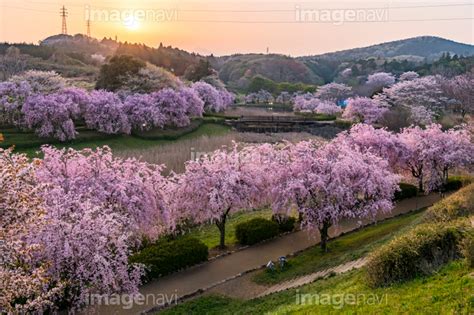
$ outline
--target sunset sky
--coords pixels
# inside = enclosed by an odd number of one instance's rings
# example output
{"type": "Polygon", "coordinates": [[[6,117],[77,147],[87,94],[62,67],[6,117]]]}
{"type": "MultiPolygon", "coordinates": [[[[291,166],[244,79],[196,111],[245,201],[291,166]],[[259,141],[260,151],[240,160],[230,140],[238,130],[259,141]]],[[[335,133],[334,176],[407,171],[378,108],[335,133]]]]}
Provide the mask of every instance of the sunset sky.
{"type": "Polygon", "coordinates": [[[86,19],[91,19],[91,35],[98,38],[117,36],[120,41],[141,42],[156,47],[160,42],[187,50],[205,54],[223,55],[240,52],[266,52],[268,46],[269,52],[293,55],[311,55],[422,35],[438,36],[474,45],[474,4],[473,0],[415,1],[278,1],[256,0],[235,1],[219,0],[161,0],[157,1],[147,0],[99,0],[95,1],[73,0],[56,1],[52,0],[0,0],[0,41],[36,43],[43,38],[61,32],[60,8],[63,4],[68,10],[67,26],[69,34],[86,33],[86,19]]]}

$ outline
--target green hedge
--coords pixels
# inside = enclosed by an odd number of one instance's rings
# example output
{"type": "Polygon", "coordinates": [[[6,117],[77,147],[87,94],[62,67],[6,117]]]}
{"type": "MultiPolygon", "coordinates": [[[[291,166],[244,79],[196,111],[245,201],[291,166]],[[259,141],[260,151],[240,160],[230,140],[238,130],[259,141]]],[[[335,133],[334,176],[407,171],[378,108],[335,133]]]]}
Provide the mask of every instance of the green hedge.
{"type": "Polygon", "coordinates": [[[470,184],[444,199],[438,202],[432,206],[425,212],[424,217],[425,221],[432,222],[447,222],[459,218],[463,217],[467,217],[474,214],[474,184],[470,184]]]}
{"type": "Polygon", "coordinates": [[[388,244],[380,248],[371,254],[367,267],[367,282],[373,287],[386,286],[396,283],[412,279],[419,276],[429,275],[449,261],[459,256],[459,245],[462,235],[459,228],[453,225],[439,224],[423,224],[409,232],[393,240],[388,244]]]}
{"type": "Polygon", "coordinates": [[[451,191],[455,191],[460,189],[465,186],[471,184],[472,181],[470,177],[459,176],[455,176],[453,177],[449,177],[447,182],[443,187],[443,191],[447,192],[451,191]]]}
{"type": "Polygon", "coordinates": [[[278,224],[279,232],[280,233],[285,233],[293,231],[295,228],[296,219],[293,217],[283,217],[275,215],[272,216],[272,221],[276,222],[278,224]]]}
{"type": "Polygon", "coordinates": [[[143,263],[147,268],[147,272],[146,277],[148,280],[162,276],[208,260],[208,247],[198,239],[189,237],[184,237],[173,240],[169,240],[163,239],[149,245],[137,253],[130,257],[130,263],[143,263]]]}
{"type": "Polygon", "coordinates": [[[254,219],[240,223],[236,226],[235,235],[240,244],[245,245],[251,245],[274,237],[279,234],[279,226],[276,222],[269,220],[261,218],[256,218],[254,219]]]}
{"type": "Polygon", "coordinates": [[[458,190],[463,187],[463,184],[461,180],[457,179],[449,178],[446,184],[443,185],[443,191],[447,192],[451,191],[455,191],[458,190]]]}
{"type": "Polygon", "coordinates": [[[404,183],[399,183],[400,191],[395,192],[395,196],[394,199],[397,200],[401,200],[409,198],[416,197],[418,193],[418,188],[415,186],[410,184],[404,183]]]}

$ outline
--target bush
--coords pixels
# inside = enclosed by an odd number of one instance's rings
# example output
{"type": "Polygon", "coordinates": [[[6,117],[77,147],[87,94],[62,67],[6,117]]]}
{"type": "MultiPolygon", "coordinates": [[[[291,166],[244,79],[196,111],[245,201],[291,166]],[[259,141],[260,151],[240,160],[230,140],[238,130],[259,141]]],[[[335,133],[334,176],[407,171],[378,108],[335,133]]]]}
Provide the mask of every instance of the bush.
{"type": "Polygon", "coordinates": [[[443,191],[447,192],[451,191],[455,191],[460,189],[463,185],[462,181],[458,179],[449,178],[446,184],[443,185],[443,191]]]}
{"type": "Polygon", "coordinates": [[[453,220],[459,218],[463,217],[467,217],[474,214],[474,184],[470,184],[470,185],[463,188],[458,191],[450,196],[438,202],[432,206],[426,211],[424,215],[424,219],[429,222],[445,222],[453,220]]]}
{"type": "Polygon", "coordinates": [[[125,83],[127,76],[132,75],[137,75],[140,69],[145,68],[146,64],[141,60],[128,55],[116,55],[111,58],[107,64],[102,65],[96,85],[96,89],[104,89],[110,91],[115,91],[121,88],[125,83]]]}
{"type": "Polygon", "coordinates": [[[474,232],[473,234],[471,230],[471,233],[465,237],[462,241],[460,245],[460,250],[462,254],[465,258],[470,268],[474,268],[474,232]]]}
{"type": "Polygon", "coordinates": [[[473,184],[473,177],[471,176],[452,176],[454,177],[449,177],[449,179],[456,180],[460,180],[462,182],[462,186],[464,187],[470,185],[472,182],[473,184]]]}
{"type": "Polygon", "coordinates": [[[401,200],[409,198],[416,197],[418,193],[418,188],[415,186],[410,184],[404,183],[400,183],[399,188],[400,186],[400,191],[395,192],[395,196],[394,199],[397,200],[401,200]]]}
{"type": "Polygon", "coordinates": [[[371,254],[367,267],[367,278],[368,282],[372,287],[385,286],[395,283],[402,282],[420,276],[428,275],[435,271],[449,261],[459,256],[459,243],[461,239],[461,233],[459,228],[453,225],[439,224],[423,224],[409,232],[393,240],[388,244],[382,247],[371,254]]]}
{"type": "Polygon", "coordinates": [[[146,278],[151,279],[159,277],[208,260],[208,247],[198,239],[189,237],[184,237],[172,240],[163,239],[149,245],[137,253],[130,257],[130,263],[143,263],[147,268],[146,278]]]}
{"type": "Polygon", "coordinates": [[[272,221],[278,223],[279,233],[285,233],[293,231],[295,227],[296,219],[293,217],[273,215],[272,217],[272,221]]]}
{"type": "Polygon", "coordinates": [[[250,245],[269,239],[278,235],[279,233],[279,227],[276,222],[261,218],[256,218],[245,222],[241,223],[236,226],[235,235],[240,244],[246,245],[250,245]]]}

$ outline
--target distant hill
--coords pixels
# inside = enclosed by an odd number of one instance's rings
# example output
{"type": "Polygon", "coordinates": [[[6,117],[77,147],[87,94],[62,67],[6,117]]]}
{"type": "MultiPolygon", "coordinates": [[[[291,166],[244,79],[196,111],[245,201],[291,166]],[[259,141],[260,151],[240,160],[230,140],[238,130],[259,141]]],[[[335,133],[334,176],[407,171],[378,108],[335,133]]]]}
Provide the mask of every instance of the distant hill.
{"type": "Polygon", "coordinates": [[[474,46],[456,42],[437,37],[425,36],[377,44],[367,47],[346,50],[318,55],[300,57],[294,58],[282,55],[268,54],[241,54],[222,57],[212,58],[211,63],[219,72],[220,79],[230,86],[239,89],[245,89],[255,76],[260,76],[276,82],[283,82],[313,84],[317,85],[338,79],[342,71],[352,68],[355,77],[352,83],[357,84],[358,80],[363,80],[363,76],[373,72],[380,71],[400,72],[419,69],[422,64],[431,63],[447,53],[459,56],[474,56],[474,46]]]}
{"type": "Polygon", "coordinates": [[[351,49],[319,55],[299,58],[303,60],[318,58],[336,59],[340,61],[344,61],[357,59],[376,58],[395,58],[401,56],[408,58],[413,57],[420,57],[432,60],[438,59],[444,53],[456,54],[459,56],[470,56],[474,55],[474,45],[460,43],[438,37],[428,36],[417,37],[383,43],[366,47],[351,49]]]}
{"type": "Polygon", "coordinates": [[[220,57],[204,56],[161,44],[157,47],[117,41],[110,38],[99,40],[80,34],[74,35],[55,35],[42,40],[40,45],[0,43],[0,54],[4,54],[7,48],[15,45],[28,59],[28,68],[36,68],[44,70],[54,70],[69,77],[88,76],[92,79],[97,73],[100,65],[106,58],[116,54],[127,54],[164,68],[178,76],[184,77],[195,72],[205,60],[217,73],[219,78],[231,89],[245,92],[255,85],[256,78],[267,85],[277,85],[294,86],[299,84],[313,86],[335,81],[357,86],[364,82],[369,74],[379,71],[385,71],[399,74],[405,71],[418,71],[421,75],[434,74],[443,74],[454,75],[470,70],[474,61],[474,46],[436,37],[426,36],[388,42],[361,48],[357,48],[311,56],[296,57],[274,54],[238,54],[220,57]]]}
{"type": "Polygon", "coordinates": [[[75,53],[98,54],[106,56],[114,53],[119,45],[119,43],[111,39],[105,38],[101,41],[97,39],[88,37],[82,34],[70,35],[59,34],[48,37],[40,42],[40,46],[45,46],[55,48],[62,52],[67,53],[73,52],[75,53]]]}
{"type": "Polygon", "coordinates": [[[296,59],[287,56],[272,54],[268,55],[260,54],[247,54],[243,55],[239,54],[226,57],[210,58],[211,65],[219,72],[219,78],[224,82],[236,88],[244,88],[254,76],[261,76],[276,82],[283,82],[313,84],[319,84],[324,81],[314,73],[302,62],[296,59]]]}
{"type": "Polygon", "coordinates": [[[105,57],[117,54],[123,54],[130,55],[166,69],[179,76],[183,75],[189,66],[197,64],[200,59],[204,59],[205,57],[169,46],[164,46],[161,44],[156,48],[137,43],[119,42],[110,38],[106,38],[99,40],[80,34],[73,35],[75,36],[59,34],[47,38],[41,41],[41,46],[51,47],[63,53],[73,53],[71,52],[86,54],[90,55],[95,54],[99,54],[105,57]]]}

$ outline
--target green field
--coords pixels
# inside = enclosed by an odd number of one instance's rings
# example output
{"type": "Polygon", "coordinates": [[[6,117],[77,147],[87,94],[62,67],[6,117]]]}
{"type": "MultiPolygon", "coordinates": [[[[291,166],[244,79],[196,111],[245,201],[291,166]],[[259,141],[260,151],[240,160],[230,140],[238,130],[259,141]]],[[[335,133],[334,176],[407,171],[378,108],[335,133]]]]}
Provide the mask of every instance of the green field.
{"type": "MultiPolygon", "coordinates": [[[[162,314],[342,314],[391,314],[396,313],[413,314],[444,313],[470,314],[468,310],[474,306],[472,294],[474,287],[472,272],[463,261],[455,261],[446,266],[433,276],[422,278],[385,288],[373,289],[365,284],[365,268],[320,280],[302,287],[274,294],[250,301],[239,300],[217,295],[199,297],[166,310],[162,314]],[[348,295],[359,295],[372,297],[377,296],[382,303],[363,303],[339,305],[340,297],[348,295]],[[304,296],[308,302],[308,294],[316,293],[337,299],[330,304],[298,303],[304,296]]],[[[313,247],[290,259],[287,268],[273,272],[262,270],[253,277],[253,281],[263,285],[272,285],[332,267],[364,256],[401,234],[421,223],[424,210],[415,212],[396,217],[344,235],[329,242],[329,253],[322,253],[318,246],[313,247]]]]}
{"type": "Polygon", "coordinates": [[[385,220],[381,222],[344,235],[329,241],[328,246],[329,252],[323,253],[319,246],[315,246],[288,260],[290,266],[282,271],[278,270],[272,273],[263,271],[256,275],[253,280],[257,283],[262,284],[274,284],[312,273],[332,267],[363,257],[376,248],[387,242],[394,237],[419,223],[422,212],[417,211],[390,219],[385,220]]]}
{"type": "Polygon", "coordinates": [[[40,139],[33,133],[25,133],[14,130],[8,129],[0,131],[4,136],[5,140],[0,147],[7,148],[15,144],[15,152],[26,153],[31,157],[36,156],[36,153],[42,145],[51,144],[59,148],[68,147],[76,149],[91,148],[107,145],[115,151],[134,149],[142,149],[169,143],[184,139],[191,139],[203,136],[215,136],[222,135],[230,131],[230,128],[224,125],[216,123],[209,123],[205,121],[191,129],[187,128],[155,131],[149,131],[150,139],[145,139],[144,134],[136,135],[107,135],[89,130],[79,130],[79,135],[74,141],[65,143],[59,143],[50,139],[40,139]]]}
{"type": "Polygon", "coordinates": [[[471,314],[474,309],[474,300],[472,294],[474,290],[474,280],[471,271],[463,261],[454,261],[445,266],[434,275],[385,288],[371,289],[365,285],[365,269],[354,270],[347,273],[320,280],[308,285],[274,294],[266,297],[248,301],[243,301],[215,295],[202,297],[164,311],[159,314],[214,314],[218,315],[229,314],[467,314],[471,314]]]}

